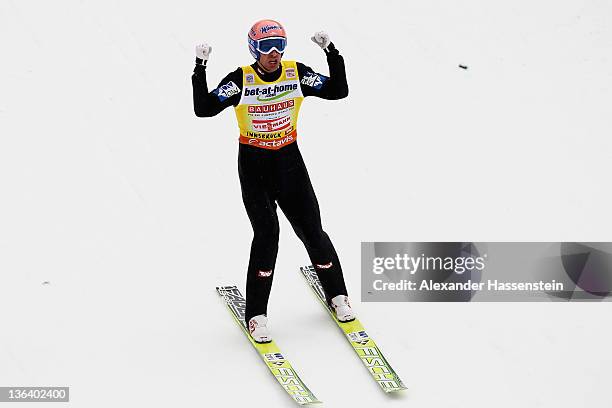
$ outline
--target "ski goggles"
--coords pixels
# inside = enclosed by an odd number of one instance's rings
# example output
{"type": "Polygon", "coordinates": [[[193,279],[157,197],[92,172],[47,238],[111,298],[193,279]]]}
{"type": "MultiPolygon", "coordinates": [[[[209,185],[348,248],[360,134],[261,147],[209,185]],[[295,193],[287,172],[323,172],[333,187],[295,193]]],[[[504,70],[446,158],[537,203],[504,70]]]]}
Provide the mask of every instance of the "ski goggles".
{"type": "Polygon", "coordinates": [[[249,42],[254,49],[263,54],[268,54],[275,50],[279,53],[284,53],[287,43],[286,38],[280,37],[270,37],[259,40],[253,40],[249,38],[249,42]]]}

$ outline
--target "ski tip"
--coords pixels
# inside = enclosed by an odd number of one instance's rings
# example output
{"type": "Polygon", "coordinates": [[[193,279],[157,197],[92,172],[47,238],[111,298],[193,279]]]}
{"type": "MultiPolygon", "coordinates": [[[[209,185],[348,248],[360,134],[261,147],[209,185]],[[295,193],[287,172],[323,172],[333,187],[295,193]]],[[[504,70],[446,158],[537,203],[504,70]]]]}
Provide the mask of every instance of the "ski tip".
{"type": "Polygon", "coordinates": [[[391,394],[402,391],[408,390],[408,388],[407,387],[402,385],[403,386],[392,388],[384,389],[385,393],[390,394],[391,394]]]}
{"type": "MultiPolygon", "coordinates": [[[[294,399],[299,405],[303,406],[308,405],[321,404],[324,402],[317,399],[305,401],[301,401],[294,399]]],[[[312,398],[317,398],[315,397],[311,395],[312,398]]]]}

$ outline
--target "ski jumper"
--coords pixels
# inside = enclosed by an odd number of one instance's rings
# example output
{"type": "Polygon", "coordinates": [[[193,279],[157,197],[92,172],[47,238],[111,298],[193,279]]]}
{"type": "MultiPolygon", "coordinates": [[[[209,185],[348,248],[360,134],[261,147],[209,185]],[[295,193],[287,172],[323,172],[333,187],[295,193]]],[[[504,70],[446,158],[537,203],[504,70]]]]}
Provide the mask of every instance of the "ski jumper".
{"type": "Polygon", "coordinates": [[[206,81],[205,65],[196,65],[192,79],[194,95],[194,109],[197,116],[213,116],[230,106],[234,106],[240,132],[239,141],[238,168],[243,201],[254,232],[247,272],[245,321],[258,314],[267,314],[267,306],[275,270],[279,236],[279,224],[276,209],[280,207],[305,247],[323,287],[327,300],[339,295],[347,295],[346,288],[339,259],[329,237],[322,227],[319,206],[304,162],[297,144],[297,124],[299,110],[304,97],[315,96],[327,99],[339,99],[345,97],[348,93],[343,59],[332,45],[327,53],[330,76],[321,75],[301,63],[292,61],[282,61],[279,69],[272,73],[265,73],[256,64],[239,68],[224,78],[216,89],[208,93],[206,81]]]}

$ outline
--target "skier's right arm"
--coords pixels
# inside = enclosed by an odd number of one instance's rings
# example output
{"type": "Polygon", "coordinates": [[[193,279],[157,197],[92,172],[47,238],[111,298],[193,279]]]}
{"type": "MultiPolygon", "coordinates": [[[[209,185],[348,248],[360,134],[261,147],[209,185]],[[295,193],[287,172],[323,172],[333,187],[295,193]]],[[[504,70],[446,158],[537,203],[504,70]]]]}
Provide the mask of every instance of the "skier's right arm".
{"type": "Polygon", "coordinates": [[[194,111],[196,116],[201,117],[211,117],[216,115],[228,107],[239,103],[242,89],[242,69],[240,68],[226,76],[213,91],[209,92],[206,77],[206,65],[211,49],[207,44],[196,45],[196,64],[192,77],[193,95],[194,111]]]}

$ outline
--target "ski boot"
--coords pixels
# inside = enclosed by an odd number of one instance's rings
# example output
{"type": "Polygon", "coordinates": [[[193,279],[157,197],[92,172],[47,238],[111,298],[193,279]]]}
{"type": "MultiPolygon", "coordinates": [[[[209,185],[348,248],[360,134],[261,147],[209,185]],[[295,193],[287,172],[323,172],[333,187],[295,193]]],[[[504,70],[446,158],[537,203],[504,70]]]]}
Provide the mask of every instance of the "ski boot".
{"type": "Polygon", "coordinates": [[[257,315],[250,319],[248,323],[248,327],[250,335],[256,343],[269,343],[273,340],[267,327],[267,323],[268,319],[266,315],[257,315]]]}
{"type": "Polygon", "coordinates": [[[331,299],[330,304],[335,313],[338,320],[343,323],[348,322],[355,320],[355,315],[351,308],[349,301],[347,296],[343,295],[338,295],[331,299]]]}

